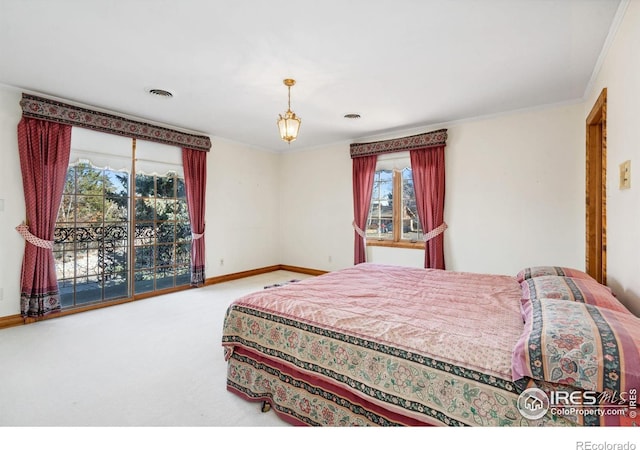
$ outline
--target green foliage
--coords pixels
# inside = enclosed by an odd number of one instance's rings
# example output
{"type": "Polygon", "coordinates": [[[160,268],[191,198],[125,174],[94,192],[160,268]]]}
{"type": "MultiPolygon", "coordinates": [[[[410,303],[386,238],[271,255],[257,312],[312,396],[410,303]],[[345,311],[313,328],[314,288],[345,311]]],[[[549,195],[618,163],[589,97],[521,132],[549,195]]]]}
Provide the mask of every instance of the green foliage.
{"type": "Polygon", "coordinates": [[[64,193],[59,211],[58,223],[83,223],[110,222],[127,220],[128,198],[128,174],[123,172],[114,172],[107,170],[96,169],[84,162],[69,168],[65,183],[64,193]]]}

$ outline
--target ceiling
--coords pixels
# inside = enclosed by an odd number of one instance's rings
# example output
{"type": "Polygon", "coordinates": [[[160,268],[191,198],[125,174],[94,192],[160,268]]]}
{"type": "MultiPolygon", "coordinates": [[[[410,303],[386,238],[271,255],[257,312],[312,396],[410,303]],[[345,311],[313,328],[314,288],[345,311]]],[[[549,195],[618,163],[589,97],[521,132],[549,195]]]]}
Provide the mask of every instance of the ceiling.
{"type": "Polygon", "coordinates": [[[424,129],[466,119],[583,99],[616,16],[620,0],[300,0],[296,2],[277,0],[138,0],[104,1],[82,0],[0,0],[0,84],[153,122],[160,123],[277,152],[316,147],[409,130],[424,129]],[[289,146],[278,138],[276,118],[287,109],[287,90],[282,79],[293,78],[298,82],[291,90],[291,108],[303,119],[298,139],[289,146]],[[173,98],[156,97],[147,92],[155,87],[173,92],[173,98]],[[349,112],[362,115],[360,119],[344,119],[349,112]]]}

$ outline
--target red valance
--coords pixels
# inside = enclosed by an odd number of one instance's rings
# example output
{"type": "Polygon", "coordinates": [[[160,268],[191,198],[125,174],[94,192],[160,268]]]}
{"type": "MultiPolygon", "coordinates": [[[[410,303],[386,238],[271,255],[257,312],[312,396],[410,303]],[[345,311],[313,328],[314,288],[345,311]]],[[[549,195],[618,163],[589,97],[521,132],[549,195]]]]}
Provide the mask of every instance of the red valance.
{"type": "Polygon", "coordinates": [[[205,151],[209,151],[211,147],[210,137],[191,134],[114,115],[89,109],[67,104],[57,101],[23,93],[20,104],[23,110],[23,117],[29,117],[51,122],[92,129],[98,131],[134,138],[205,151]]]}
{"type": "Polygon", "coordinates": [[[446,145],[447,133],[447,128],[412,136],[367,143],[355,143],[350,145],[350,150],[351,158],[355,158],[365,156],[405,151],[416,149],[442,146],[446,145]]]}

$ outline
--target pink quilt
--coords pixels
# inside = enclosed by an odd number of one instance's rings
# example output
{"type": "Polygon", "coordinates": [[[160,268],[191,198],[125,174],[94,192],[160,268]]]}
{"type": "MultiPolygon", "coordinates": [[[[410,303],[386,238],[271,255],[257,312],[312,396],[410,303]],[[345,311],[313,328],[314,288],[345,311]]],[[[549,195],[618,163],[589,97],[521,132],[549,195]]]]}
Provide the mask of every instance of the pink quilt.
{"type": "Polygon", "coordinates": [[[518,395],[526,388],[535,386],[547,391],[585,389],[634,397],[640,387],[640,320],[631,314],[574,301],[558,299],[542,299],[525,302],[525,323],[520,308],[523,290],[516,277],[366,264],[360,265],[245,296],[231,304],[225,318],[222,343],[228,363],[227,389],[248,399],[268,401],[280,415],[293,423],[313,425],[478,425],[482,426],[595,425],[635,425],[635,417],[583,415],[572,411],[556,413],[552,407],[542,418],[529,420],[518,411],[518,395]]]}
{"type": "Polygon", "coordinates": [[[223,344],[229,364],[227,384],[229,390],[250,400],[267,400],[277,412],[293,423],[317,425],[471,425],[494,426],[525,425],[567,425],[566,420],[551,415],[535,421],[526,420],[517,410],[518,390],[511,378],[512,351],[524,328],[520,310],[521,288],[515,277],[366,264],[356,266],[287,285],[254,293],[239,299],[228,308],[223,330],[223,344]]]}
{"type": "Polygon", "coordinates": [[[325,275],[321,277],[250,295],[236,301],[235,305],[248,307],[313,324],[332,331],[340,332],[385,344],[500,377],[511,378],[511,352],[523,330],[520,308],[521,287],[513,277],[378,265],[368,263],[325,275]]]}

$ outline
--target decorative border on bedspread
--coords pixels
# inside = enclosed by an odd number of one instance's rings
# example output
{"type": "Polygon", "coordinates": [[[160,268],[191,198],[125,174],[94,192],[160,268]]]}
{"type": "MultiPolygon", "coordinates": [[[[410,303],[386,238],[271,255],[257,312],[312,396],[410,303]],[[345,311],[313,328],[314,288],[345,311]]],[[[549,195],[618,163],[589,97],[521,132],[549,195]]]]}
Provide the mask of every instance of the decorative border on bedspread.
{"type": "MultiPolygon", "coordinates": [[[[505,380],[470,369],[439,361],[426,356],[387,345],[319,327],[295,320],[250,308],[239,306],[234,306],[234,310],[273,322],[282,324],[297,329],[344,342],[400,358],[442,371],[451,373],[460,377],[480,382],[487,385],[511,392],[515,392],[514,383],[510,380],[505,380]]],[[[223,343],[234,342],[253,348],[262,353],[291,363],[305,370],[321,373],[355,388],[355,381],[341,374],[327,370],[322,366],[297,359],[286,353],[262,346],[255,342],[243,339],[238,336],[234,339],[224,336],[223,343]]]]}
{"type": "Polygon", "coordinates": [[[367,402],[363,405],[362,400],[355,402],[343,393],[339,395],[323,386],[316,380],[304,381],[305,375],[271,362],[267,363],[257,361],[261,358],[248,351],[242,350],[243,355],[236,351],[231,358],[228,370],[227,386],[229,390],[250,400],[259,401],[268,401],[280,415],[293,424],[302,424],[314,426],[384,426],[421,425],[416,420],[394,420],[379,412],[385,412],[367,402]]]}
{"type": "MultiPolygon", "coordinates": [[[[582,372],[581,381],[584,385],[577,386],[587,389],[602,390],[621,393],[620,378],[620,351],[613,331],[598,309],[590,307],[587,311],[599,333],[600,348],[595,348],[590,341],[585,347],[583,358],[591,363],[588,357],[593,353],[601,352],[603,369],[608,374],[600,380],[593,380],[597,372],[592,366],[588,367],[589,376],[582,372]],[[602,387],[598,386],[600,381],[602,387]]],[[[528,347],[531,371],[535,380],[544,380],[548,378],[545,372],[545,366],[542,362],[547,360],[543,354],[544,340],[542,336],[544,328],[542,307],[540,302],[532,302],[533,312],[534,330],[531,334],[528,347]]],[[[579,369],[577,364],[568,358],[561,358],[560,355],[546,363],[552,367],[546,370],[554,374],[554,381],[568,383],[561,377],[568,377],[567,370],[571,373],[575,372],[576,379],[584,369],[579,369]],[[562,366],[571,365],[568,368],[562,366]]],[[[560,348],[571,349],[578,342],[582,342],[590,329],[591,325],[587,323],[582,326],[586,331],[581,334],[562,334],[561,331],[568,329],[565,324],[559,323],[551,333],[557,336],[556,343],[560,348]]],[[[572,332],[580,329],[578,324],[574,322],[572,332]]],[[[573,380],[573,383],[580,384],[580,381],[573,380]]]]}
{"type": "MultiPolygon", "coordinates": [[[[365,408],[361,405],[356,404],[345,398],[346,391],[340,395],[286,374],[290,371],[285,368],[279,370],[235,353],[231,358],[237,361],[229,366],[228,384],[243,393],[248,397],[265,398],[264,386],[260,386],[259,382],[251,386],[252,379],[262,376],[259,371],[263,371],[272,376],[282,383],[279,388],[272,388],[277,394],[286,385],[290,385],[298,392],[305,391],[312,395],[308,398],[319,396],[342,409],[340,416],[344,418],[338,421],[329,418],[329,414],[334,415],[336,411],[330,406],[324,418],[312,421],[305,417],[297,414],[293,416],[300,421],[312,425],[371,425],[388,426],[407,425],[408,421],[412,425],[429,425],[424,419],[420,421],[406,417],[402,420],[393,421],[379,414],[373,412],[372,406],[365,408]],[[233,371],[238,367],[238,361],[244,365],[245,373],[241,374],[233,371]],[[251,366],[256,370],[247,369],[247,366],[251,366]],[[356,419],[346,419],[351,415],[356,419]],[[257,387],[256,391],[250,389],[257,387]]],[[[450,418],[436,410],[412,401],[413,410],[435,418],[440,422],[452,426],[464,426],[465,424],[450,418]]],[[[292,396],[279,394],[275,399],[273,395],[268,396],[274,401],[276,408],[291,416],[291,410],[284,411],[282,407],[282,400],[292,396]]],[[[398,396],[386,396],[387,403],[404,407],[408,406],[398,396]]],[[[300,378],[304,377],[303,373],[297,372],[300,378]]],[[[353,384],[349,384],[351,388],[356,388],[353,384]]],[[[383,408],[377,407],[378,412],[383,408]]]]}
{"type": "Polygon", "coordinates": [[[228,310],[223,333],[223,344],[228,360],[235,345],[250,349],[296,370],[327,380],[336,380],[336,384],[380,406],[392,409],[421,422],[448,425],[508,426],[513,425],[572,425],[561,418],[548,415],[537,421],[528,421],[517,411],[518,388],[513,382],[384,344],[334,331],[255,309],[234,305],[228,310]]]}

